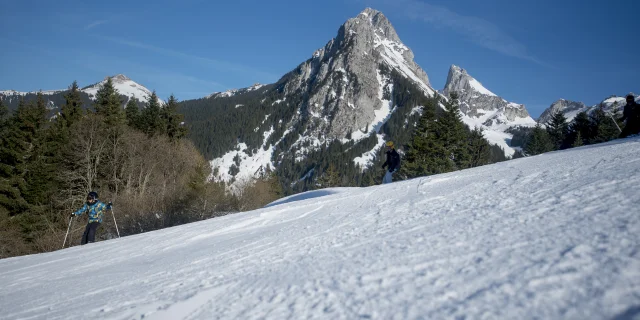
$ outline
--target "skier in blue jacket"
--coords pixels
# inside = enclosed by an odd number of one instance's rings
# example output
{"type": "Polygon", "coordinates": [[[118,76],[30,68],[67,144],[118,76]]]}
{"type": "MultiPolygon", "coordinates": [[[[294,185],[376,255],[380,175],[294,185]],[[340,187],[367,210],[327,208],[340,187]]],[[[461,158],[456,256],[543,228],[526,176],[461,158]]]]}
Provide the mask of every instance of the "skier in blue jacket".
{"type": "Polygon", "coordinates": [[[98,193],[91,191],[87,197],[87,201],[82,208],[72,214],[72,217],[78,216],[87,211],[89,218],[88,223],[83,234],[81,244],[83,245],[95,241],[95,235],[96,231],[100,224],[103,220],[104,212],[107,210],[111,210],[112,205],[111,201],[106,205],[98,200],[98,193]]]}

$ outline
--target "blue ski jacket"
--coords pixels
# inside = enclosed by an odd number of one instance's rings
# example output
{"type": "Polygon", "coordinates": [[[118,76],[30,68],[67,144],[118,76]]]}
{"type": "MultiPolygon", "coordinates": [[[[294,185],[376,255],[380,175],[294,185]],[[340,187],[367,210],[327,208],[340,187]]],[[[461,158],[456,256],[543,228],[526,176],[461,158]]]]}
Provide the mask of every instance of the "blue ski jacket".
{"type": "Polygon", "coordinates": [[[77,211],[72,214],[78,216],[85,212],[88,212],[89,218],[89,223],[96,222],[102,223],[105,210],[111,210],[111,206],[103,203],[97,200],[94,204],[90,205],[89,206],[86,202],[83,207],[77,211]]]}

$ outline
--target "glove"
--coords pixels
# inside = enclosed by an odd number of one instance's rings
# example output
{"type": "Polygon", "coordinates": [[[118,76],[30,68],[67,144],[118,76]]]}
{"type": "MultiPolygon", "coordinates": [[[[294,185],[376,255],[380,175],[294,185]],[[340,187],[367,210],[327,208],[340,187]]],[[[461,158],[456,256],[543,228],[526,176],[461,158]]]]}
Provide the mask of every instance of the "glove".
{"type": "Polygon", "coordinates": [[[75,213],[71,213],[71,218],[75,217],[76,216],[75,213]]]}

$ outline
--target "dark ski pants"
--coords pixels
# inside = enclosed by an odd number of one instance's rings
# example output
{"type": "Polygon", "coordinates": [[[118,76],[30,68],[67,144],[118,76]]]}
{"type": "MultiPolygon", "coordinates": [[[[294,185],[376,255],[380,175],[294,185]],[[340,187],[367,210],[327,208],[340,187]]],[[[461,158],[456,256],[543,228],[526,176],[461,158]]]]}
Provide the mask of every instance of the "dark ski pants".
{"type": "Polygon", "coordinates": [[[100,224],[99,222],[90,222],[92,223],[88,223],[83,234],[82,238],[81,245],[84,245],[88,243],[93,243],[95,240],[95,235],[96,231],[100,224]]]}

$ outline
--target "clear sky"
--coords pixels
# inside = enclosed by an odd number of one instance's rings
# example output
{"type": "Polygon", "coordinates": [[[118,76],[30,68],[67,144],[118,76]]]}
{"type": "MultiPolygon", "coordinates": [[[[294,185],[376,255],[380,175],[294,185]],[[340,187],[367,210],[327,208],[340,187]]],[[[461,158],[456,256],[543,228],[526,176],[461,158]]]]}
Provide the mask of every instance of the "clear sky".
{"type": "Polygon", "coordinates": [[[100,81],[106,76],[122,73],[159,94],[162,99],[173,93],[181,100],[201,97],[213,92],[250,86],[255,83],[271,83],[304,61],[335,36],[340,25],[367,7],[382,11],[391,21],[404,43],[414,51],[416,62],[425,69],[434,87],[439,90],[444,86],[450,64],[456,64],[464,68],[490,90],[508,100],[524,104],[535,118],[555,100],[562,98],[595,104],[613,94],[640,93],[640,0],[578,1],[544,0],[533,1],[419,0],[228,1],[189,0],[157,1],[54,1],[0,0],[0,90],[34,91],[66,88],[75,79],[83,86],[100,81]]]}

